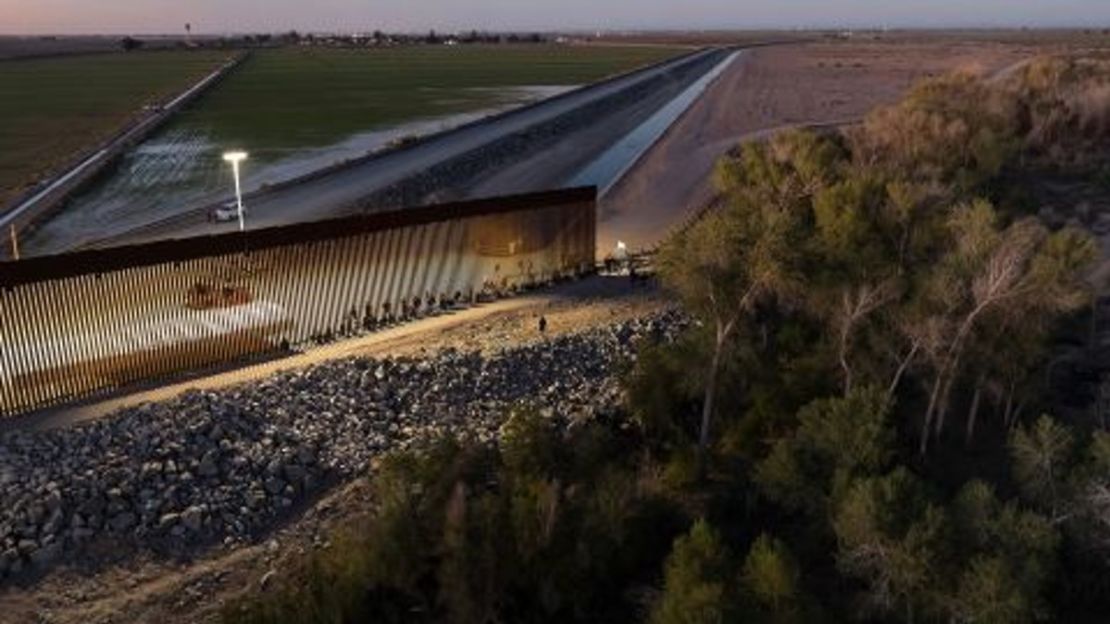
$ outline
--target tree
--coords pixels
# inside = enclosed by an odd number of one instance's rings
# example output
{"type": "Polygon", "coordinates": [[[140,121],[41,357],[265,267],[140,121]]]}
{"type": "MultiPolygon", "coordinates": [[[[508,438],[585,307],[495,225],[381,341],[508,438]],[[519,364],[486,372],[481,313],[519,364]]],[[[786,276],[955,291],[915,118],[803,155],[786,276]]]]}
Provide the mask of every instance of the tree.
{"type": "Polygon", "coordinates": [[[1018,104],[1025,127],[1024,145],[1030,153],[1046,155],[1052,159],[1076,159],[1089,149],[1081,149],[1100,142],[1110,130],[1110,107],[1107,100],[1106,78],[1110,71],[1110,66],[1102,59],[1057,56],[1036,59],[1014,72],[1004,84],[1002,90],[1018,104]]]}
{"type": "Polygon", "coordinates": [[[944,523],[943,512],[925,496],[922,485],[902,467],[886,476],[861,479],[854,482],[837,507],[832,522],[838,541],[837,565],[842,572],[863,582],[866,588],[862,597],[865,605],[881,614],[903,613],[906,621],[913,622],[917,614],[935,613],[938,608],[934,599],[932,583],[937,580],[938,559],[944,523]]]}
{"type": "Polygon", "coordinates": [[[665,285],[677,292],[691,310],[709,321],[713,330],[713,348],[704,385],[704,394],[698,439],[699,451],[703,453],[708,445],[718,376],[726,348],[743,314],[753,306],[757,291],[754,284],[750,283],[744,270],[744,258],[731,219],[723,213],[714,213],[706,216],[685,232],[668,241],[661,250],[659,256],[661,277],[665,285]]]}
{"type": "Polygon", "coordinates": [[[890,172],[897,178],[925,181],[934,180],[953,187],[959,193],[972,193],[1001,170],[1002,166],[1016,154],[1020,144],[1016,136],[1018,114],[1012,98],[970,72],[957,72],[920,83],[898,104],[879,108],[867,116],[862,127],[849,133],[853,151],[861,164],[890,172]]]}
{"type": "Polygon", "coordinates": [[[955,209],[948,222],[953,245],[928,275],[922,294],[924,308],[930,310],[927,321],[920,326],[931,330],[926,349],[933,368],[933,378],[922,426],[920,452],[925,454],[931,432],[940,435],[948,412],[953,388],[960,377],[967,353],[975,350],[982,337],[981,327],[986,324],[1002,327],[1034,323],[1046,323],[1084,303],[1088,290],[1079,277],[1094,257],[1093,243],[1088,237],[1071,229],[1049,234],[1035,219],[1023,219],[1002,228],[995,209],[986,201],[978,200],[955,209]]]}
{"type": "Polygon", "coordinates": [[[881,179],[866,172],[857,172],[817,193],[813,203],[814,225],[811,283],[812,291],[809,297],[815,312],[826,319],[833,333],[838,364],[842,371],[844,393],[852,389],[856,374],[851,362],[854,338],[864,324],[881,309],[897,300],[900,292],[898,259],[889,237],[883,230],[881,211],[887,194],[881,179]]]}
{"type": "Polygon", "coordinates": [[[802,229],[808,199],[824,182],[831,150],[809,133],[791,133],[774,138],[769,145],[758,146],[746,145],[740,158],[722,163],[718,170],[718,184],[730,202],[727,208],[709,213],[685,231],[669,239],[658,254],[662,282],[682,299],[687,309],[707,323],[712,331],[712,351],[705,376],[704,393],[698,440],[699,457],[707,450],[721,367],[732,338],[761,305],[780,299],[789,299],[797,289],[802,229]]]}
{"type": "Polygon", "coordinates": [[[499,448],[502,461],[510,474],[521,477],[530,477],[545,478],[555,470],[558,451],[558,434],[552,423],[541,415],[538,410],[527,406],[517,406],[511,410],[499,433],[500,444],[499,448]]]}
{"type": "Polygon", "coordinates": [[[650,619],[652,624],[716,624],[728,621],[729,605],[729,589],[725,581],[728,569],[728,556],[718,532],[704,520],[698,520],[686,535],[681,536],[675,541],[673,549],[665,564],[665,575],[663,591],[652,612],[650,619]]]}
{"type": "Polygon", "coordinates": [[[480,594],[474,586],[476,562],[479,555],[473,546],[468,524],[471,520],[468,516],[468,491],[465,482],[460,481],[456,486],[444,512],[444,520],[442,546],[442,560],[437,571],[437,580],[439,584],[438,599],[453,622],[466,623],[477,623],[490,616],[480,598],[480,594]]]}
{"type": "Polygon", "coordinates": [[[1083,463],[1074,471],[1076,475],[1073,479],[1076,496],[1076,514],[1072,528],[1077,529],[1073,532],[1081,548],[1104,562],[1110,561],[1110,434],[1097,430],[1084,454],[1083,463]]]}
{"type": "Polygon", "coordinates": [[[953,559],[952,564],[963,570],[946,576],[958,580],[951,604],[952,616],[959,621],[978,622],[1025,622],[1043,618],[1047,608],[1045,598],[1054,567],[1059,538],[1055,529],[1047,519],[1033,512],[1021,509],[1014,503],[1003,504],[997,499],[991,486],[981,481],[972,481],[964,486],[951,505],[952,530],[950,535],[954,548],[961,556],[953,559]]]}
{"type": "Polygon", "coordinates": [[[743,576],[747,590],[759,603],[776,613],[790,608],[799,593],[798,584],[800,573],[794,560],[785,544],[779,540],[764,533],[755,540],[744,563],[743,576]]]}
{"type": "Polygon", "coordinates": [[[961,621],[972,622],[988,622],[1011,623],[1030,622],[1035,620],[1035,614],[1031,608],[1030,597],[1023,593],[1021,585],[1012,578],[1007,562],[997,557],[977,557],[972,560],[970,568],[960,577],[956,610],[961,621]]]}
{"type": "Polygon", "coordinates": [[[928,257],[941,238],[944,230],[945,212],[942,207],[951,200],[952,191],[937,181],[928,180],[918,181],[897,177],[886,182],[885,197],[879,212],[881,230],[889,245],[896,250],[896,263],[901,273],[908,273],[921,267],[920,261],[928,257]]]}
{"type": "Polygon", "coordinates": [[[1067,516],[1071,496],[1069,478],[1075,460],[1074,439],[1070,431],[1045,414],[1029,427],[1018,427],[1010,437],[1010,447],[1014,475],[1022,495],[1032,503],[1047,511],[1055,521],[1067,516]]]}
{"type": "Polygon", "coordinates": [[[144,41],[127,36],[120,41],[121,48],[126,52],[130,52],[141,48],[145,45],[144,41]]]}
{"type": "Polygon", "coordinates": [[[880,474],[887,468],[891,458],[894,436],[887,422],[889,407],[882,392],[874,388],[858,387],[847,396],[816,400],[798,412],[799,426],[793,434],[776,441],[769,455],[756,468],[755,479],[771,499],[792,509],[807,511],[821,517],[831,497],[848,486],[855,478],[880,474]]]}
{"type": "Polygon", "coordinates": [[[699,389],[687,371],[700,365],[701,348],[688,338],[674,344],[642,346],[637,355],[635,367],[624,379],[626,409],[645,436],[652,450],[660,449],[665,450],[688,443],[691,438],[680,419],[695,411],[699,389]]]}

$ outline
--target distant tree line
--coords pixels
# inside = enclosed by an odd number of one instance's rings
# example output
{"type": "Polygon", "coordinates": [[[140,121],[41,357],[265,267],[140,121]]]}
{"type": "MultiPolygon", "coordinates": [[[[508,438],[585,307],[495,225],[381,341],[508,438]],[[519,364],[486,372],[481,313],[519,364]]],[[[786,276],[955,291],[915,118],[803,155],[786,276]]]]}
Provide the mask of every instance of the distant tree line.
{"type": "MultiPolygon", "coordinates": [[[[433,30],[425,34],[401,33],[388,33],[376,30],[368,34],[329,34],[301,33],[295,30],[279,34],[256,33],[214,38],[193,38],[176,42],[177,47],[203,48],[270,47],[285,45],[296,45],[330,47],[385,47],[431,45],[458,45],[541,44],[552,42],[549,37],[540,33],[502,33],[482,32],[474,30],[456,33],[439,33],[433,30]]],[[[120,40],[120,49],[129,52],[141,49],[146,44],[143,40],[128,36],[120,40]]]]}
{"type": "Polygon", "coordinates": [[[141,48],[145,45],[144,41],[128,36],[120,40],[120,45],[123,51],[128,52],[136,50],[141,48]]]}
{"type": "Polygon", "coordinates": [[[644,345],[625,378],[625,414],[559,431],[533,406],[511,413],[496,446],[442,440],[423,450],[392,455],[373,478],[376,508],[283,574],[276,587],[225,606],[226,622],[650,622],[657,624],[740,622],[971,622],[1100,621],[1110,609],[1110,431],[1106,430],[1107,400],[1068,405],[1052,387],[1066,353],[1087,353],[1091,305],[1101,295],[1086,279],[1098,252],[1091,236],[1075,225],[1048,227],[1035,217],[1039,180],[1056,177],[1110,194],[1105,163],[1110,122],[1110,61],[1058,58],[1037,61],[995,81],[964,72],[926,81],[896,105],[877,110],[858,126],[836,132],[790,131],[739,148],[717,167],[722,203],[666,243],[658,259],[662,283],[698,322],[675,344],[644,345]]]}
{"type": "Polygon", "coordinates": [[[378,29],[368,35],[362,34],[329,35],[313,34],[298,35],[294,37],[287,37],[288,42],[306,44],[359,47],[457,44],[462,45],[485,44],[493,45],[500,44],[546,43],[550,40],[545,35],[538,33],[497,33],[472,31],[453,33],[443,33],[432,30],[424,35],[408,33],[386,33],[378,29]]]}

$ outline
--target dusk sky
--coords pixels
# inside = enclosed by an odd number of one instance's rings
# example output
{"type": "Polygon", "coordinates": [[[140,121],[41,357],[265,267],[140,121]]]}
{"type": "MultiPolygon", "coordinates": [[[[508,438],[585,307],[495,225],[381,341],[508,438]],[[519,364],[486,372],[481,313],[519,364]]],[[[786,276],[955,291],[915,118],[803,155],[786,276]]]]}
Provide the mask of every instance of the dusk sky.
{"type": "Polygon", "coordinates": [[[0,0],[0,33],[178,33],[190,21],[196,33],[220,33],[244,31],[320,30],[355,31],[379,28],[384,30],[523,29],[539,30],[613,28],[646,29],[671,28],[728,28],[874,26],[1073,26],[1110,27],[1110,0],[620,0],[251,0],[0,0]]]}

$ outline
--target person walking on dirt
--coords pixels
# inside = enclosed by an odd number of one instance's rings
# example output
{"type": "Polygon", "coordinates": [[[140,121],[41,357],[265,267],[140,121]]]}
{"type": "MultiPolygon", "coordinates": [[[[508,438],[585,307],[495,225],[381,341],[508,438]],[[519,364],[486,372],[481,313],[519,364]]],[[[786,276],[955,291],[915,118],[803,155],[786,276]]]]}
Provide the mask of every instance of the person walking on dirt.
{"type": "Polygon", "coordinates": [[[547,321],[545,317],[541,315],[538,324],[538,328],[540,333],[545,333],[547,325],[547,321]]]}

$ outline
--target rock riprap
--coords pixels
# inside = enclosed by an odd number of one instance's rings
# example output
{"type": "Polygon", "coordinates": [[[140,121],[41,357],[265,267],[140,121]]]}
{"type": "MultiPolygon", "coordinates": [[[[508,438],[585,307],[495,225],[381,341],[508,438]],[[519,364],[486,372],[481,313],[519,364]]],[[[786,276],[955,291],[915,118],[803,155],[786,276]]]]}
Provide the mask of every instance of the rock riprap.
{"type": "Polygon", "coordinates": [[[15,431],[0,436],[0,578],[49,564],[92,540],[117,540],[137,546],[181,546],[222,541],[231,544],[256,538],[299,500],[325,486],[365,472],[374,457],[443,434],[492,441],[510,407],[529,400],[561,423],[615,412],[621,400],[616,374],[634,354],[634,344],[643,337],[670,340],[686,321],[673,311],[486,354],[447,350],[426,358],[354,358],[327,363],[214,392],[190,391],[173,400],[126,409],[94,422],[45,432],[15,431]]]}

